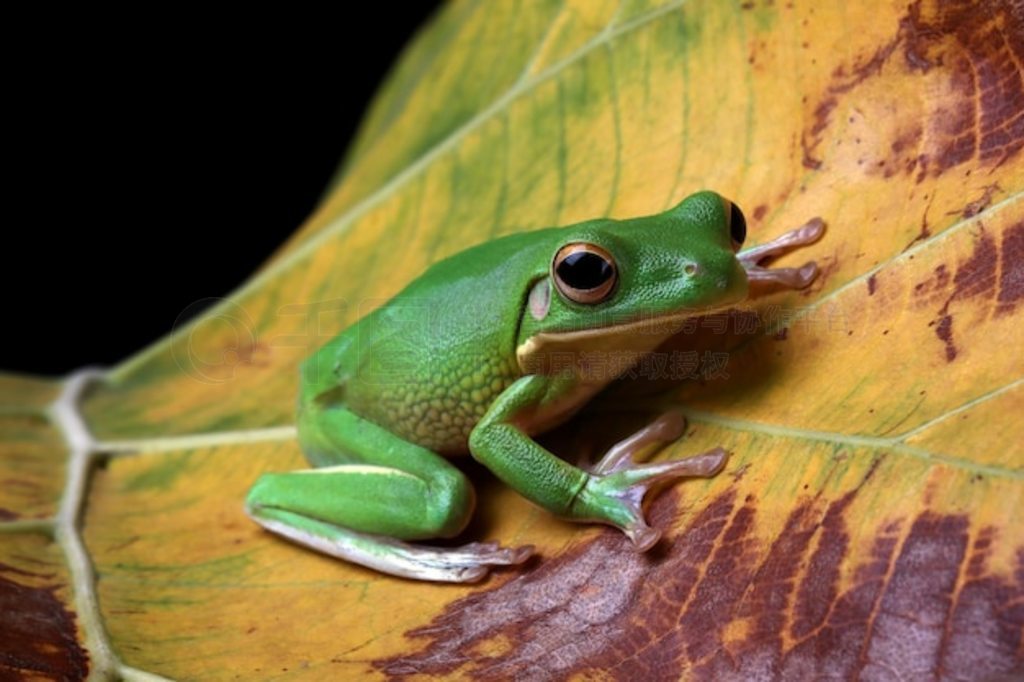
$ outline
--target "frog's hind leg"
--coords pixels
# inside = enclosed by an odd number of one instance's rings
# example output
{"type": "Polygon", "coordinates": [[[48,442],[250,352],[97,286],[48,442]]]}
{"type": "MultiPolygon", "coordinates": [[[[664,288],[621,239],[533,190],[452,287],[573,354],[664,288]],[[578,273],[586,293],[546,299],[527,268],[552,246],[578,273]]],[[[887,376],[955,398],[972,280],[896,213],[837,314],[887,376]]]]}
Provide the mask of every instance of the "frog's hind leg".
{"type": "Polygon", "coordinates": [[[496,543],[471,543],[457,548],[446,548],[412,544],[386,536],[357,532],[335,524],[298,513],[252,503],[247,508],[249,515],[265,528],[305,547],[392,575],[421,580],[440,582],[475,582],[485,577],[492,566],[520,564],[533,554],[533,547],[502,548],[496,543]]]}
{"type": "Polygon", "coordinates": [[[402,439],[339,406],[300,415],[300,438],[312,462],[341,461],[346,463],[294,472],[265,474],[251,488],[246,505],[247,513],[265,528],[312,549],[393,575],[441,582],[467,582],[482,579],[492,566],[522,563],[533,553],[532,547],[502,548],[494,543],[476,543],[454,548],[420,546],[404,541],[455,536],[465,527],[474,507],[474,494],[469,482],[462,473],[437,454],[402,439]],[[326,448],[340,454],[329,458],[326,448]]]}

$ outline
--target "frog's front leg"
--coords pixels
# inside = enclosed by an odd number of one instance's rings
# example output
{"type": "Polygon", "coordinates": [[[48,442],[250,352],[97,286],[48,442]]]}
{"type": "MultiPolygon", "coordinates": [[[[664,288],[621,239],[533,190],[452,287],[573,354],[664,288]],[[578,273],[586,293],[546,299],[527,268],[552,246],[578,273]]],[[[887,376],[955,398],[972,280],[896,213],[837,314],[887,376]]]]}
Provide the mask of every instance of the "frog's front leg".
{"type": "Polygon", "coordinates": [[[429,547],[403,541],[454,536],[465,527],[475,504],[471,484],[459,470],[431,451],[401,439],[382,428],[341,407],[309,407],[300,418],[300,437],[309,457],[318,464],[332,459],[342,464],[300,471],[262,475],[249,492],[246,505],[247,514],[267,529],[317,551],[397,576],[444,582],[471,582],[485,577],[491,566],[522,563],[533,553],[532,547],[501,548],[495,543],[474,543],[458,548],[429,547]]]}
{"type": "Polygon", "coordinates": [[[683,477],[709,477],[719,473],[726,460],[726,452],[720,448],[686,459],[642,465],[634,464],[633,454],[653,443],[663,443],[681,434],[681,424],[674,416],[665,416],[610,449],[603,459],[589,472],[570,465],[532,440],[519,425],[572,390],[574,379],[570,376],[554,377],[539,375],[529,375],[520,379],[507,389],[490,408],[470,436],[470,452],[500,478],[530,500],[555,514],[572,520],[602,522],[619,528],[630,538],[638,549],[645,550],[657,543],[661,533],[645,524],[642,509],[643,498],[650,488],[661,481],[683,477]]]}
{"type": "Polygon", "coordinates": [[[737,258],[743,266],[750,281],[774,282],[790,288],[802,288],[814,281],[818,271],[815,262],[809,262],[799,268],[784,268],[770,269],[762,267],[758,264],[767,258],[782,254],[817,241],[824,232],[824,223],[821,218],[816,217],[800,227],[789,231],[769,242],[738,252],[737,258]]]}

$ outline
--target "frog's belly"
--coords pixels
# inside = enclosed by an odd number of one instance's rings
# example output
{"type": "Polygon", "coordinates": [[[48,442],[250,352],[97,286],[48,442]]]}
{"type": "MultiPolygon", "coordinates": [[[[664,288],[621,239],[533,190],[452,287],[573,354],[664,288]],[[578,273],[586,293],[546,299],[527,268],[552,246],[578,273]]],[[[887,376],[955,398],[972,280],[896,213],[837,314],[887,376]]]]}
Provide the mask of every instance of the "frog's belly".
{"type": "Polygon", "coordinates": [[[362,375],[351,380],[345,390],[345,402],[348,409],[385,428],[397,436],[447,456],[467,454],[469,434],[500,394],[520,377],[519,369],[514,362],[495,358],[474,362],[463,362],[447,367],[440,363],[432,366],[426,376],[407,378],[362,375]]]}
{"type": "Polygon", "coordinates": [[[539,408],[534,409],[517,417],[514,421],[515,425],[524,432],[531,436],[543,433],[561,424],[569,419],[577,412],[598,392],[604,387],[606,383],[591,383],[579,382],[566,392],[539,408]]]}
{"type": "MultiPolygon", "coordinates": [[[[457,388],[449,396],[431,396],[421,401],[406,399],[417,395],[416,389],[407,385],[380,395],[377,400],[362,406],[349,405],[358,413],[404,439],[446,456],[461,456],[469,453],[468,444],[470,433],[489,408],[494,399],[514,381],[514,377],[500,385],[495,383],[490,391],[471,392],[464,394],[457,388]],[[485,396],[487,400],[476,400],[480,396],[485,396]]],[[[513,423],[526,434],[533,436],[546,432],[567,420],[580,410],[605,384],[580,383],[564,394],[540,407],[518,416],[513,423]]]]}

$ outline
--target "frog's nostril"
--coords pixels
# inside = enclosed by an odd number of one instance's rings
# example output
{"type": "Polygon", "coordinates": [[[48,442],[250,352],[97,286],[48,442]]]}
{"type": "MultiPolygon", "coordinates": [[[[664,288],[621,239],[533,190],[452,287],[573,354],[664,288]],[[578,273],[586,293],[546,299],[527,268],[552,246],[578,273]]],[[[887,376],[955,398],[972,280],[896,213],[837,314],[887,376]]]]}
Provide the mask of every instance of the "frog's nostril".
{"type": "Polygon", "coordinates": [[[685,274],[692,277],[700,273],[700,269],[698,265],[694,263],[690,262],[691,263],[686,263],[683,269],[685,274]]]}

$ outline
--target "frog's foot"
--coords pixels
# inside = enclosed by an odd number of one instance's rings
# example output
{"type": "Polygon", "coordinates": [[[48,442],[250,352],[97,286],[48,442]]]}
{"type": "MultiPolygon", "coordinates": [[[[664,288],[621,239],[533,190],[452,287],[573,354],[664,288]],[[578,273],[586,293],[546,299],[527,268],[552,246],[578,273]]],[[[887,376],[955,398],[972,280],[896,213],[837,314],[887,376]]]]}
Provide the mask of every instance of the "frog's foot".
{"type": "Polygon", "coordinates": [[[648,491],[661,482],[684,477],[713,477],[724,467],[727,457],[725,449],[716,448],[705,453],[685,459],[649,464],[635,464],[634,453],[651,444],[663,444],[678,439],[685,426],[685,420],[680,413],[670,412],[663,415],[646,427],[612,447],[595,467],[575,502],[573,510],[575,516],[610,524],[621,529],[640,551],[646,551],[660,540],[661,531],[650,527],[645,522],[642,509],[643,500],[648,491]]]}
{"type": "Polygon", "coordinates": [[[250,511],[250,515],[266,529],[305,547],[386,573],[407,578],[440,582],[476,582],[485,577],[492,567],[521,564],[534,554],[534,546],[528,545],[512,548],[502,548],[496,542],[472,543],[459,547],[448,548],[414,544],[382,536],[359,532],[282,509],[265,508],[250,511]]]}
{"type": "Polygon", "coordinates": [[[597,520],[616,526],[622,530],[640,552],[652,548],[661,537],[661,531],[646,525],[642,510],[642,502],[647,492],[658,483],[681,477],[713,477],[723,468],[727,459],[727,452],[720,447],[686,459],[650,464],[634,465],[630,458],[624,458],[617,472],[593,477],[584,490],[590,490],[597,499],[593,500],[603,513],[597,520]]]}
{"type": "Polygon", "coordinates": [[[767,243],[741,251],[737,254],[737,258],[744,268],[750,281],[773,282],[789,288],[804,288],[817,277],[818,268],[814,262],[809,262],[798,268],[787,268],[769,269],[758,265],[765,259],[776,256],[817,241],[824,232],[825,222],[817,216],[800,227],[787,232],[767,243]]]}

